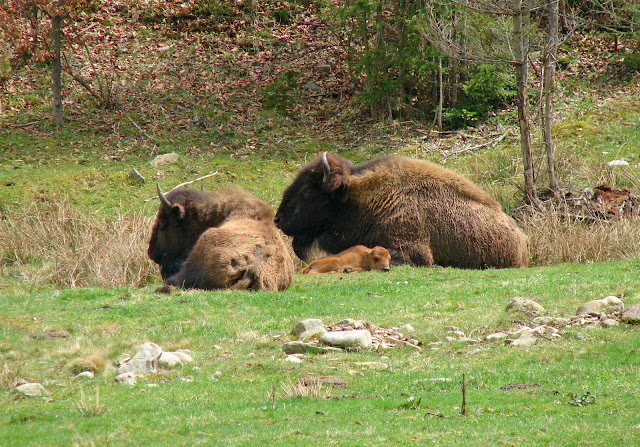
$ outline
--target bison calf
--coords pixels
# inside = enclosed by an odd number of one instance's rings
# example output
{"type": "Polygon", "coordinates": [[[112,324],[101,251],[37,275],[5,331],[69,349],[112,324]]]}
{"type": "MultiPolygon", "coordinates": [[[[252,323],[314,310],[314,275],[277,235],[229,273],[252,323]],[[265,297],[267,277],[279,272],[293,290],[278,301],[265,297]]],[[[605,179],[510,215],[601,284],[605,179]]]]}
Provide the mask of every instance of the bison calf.
{"type": "Polygon", "coordinates": [[[259,290],[284,290],[290,286],[294,272],[293,262],[284,242],[273,223],[273,213],[268,205],[242,189],[235,187],[225,187],[210,195],[181,187],[164,195],[158,185],[158,196],[161,203],[152,232],[148,250],[149,257],[159,265],[165,285],[156,291],[168,292],[171,286],[187,288],[214,289],[225,288],[259,290]]]}
{"type": "Polygon", "coordinates": [[[391,256],[386,248],[379,246],[373,248],[369,248],[363,245],[357,245],[341,252],[333,256],[324,257],[313,261],[299,271],[304,274],[324,273],[357,272],[375,270],[389,271],[391,256]]]}

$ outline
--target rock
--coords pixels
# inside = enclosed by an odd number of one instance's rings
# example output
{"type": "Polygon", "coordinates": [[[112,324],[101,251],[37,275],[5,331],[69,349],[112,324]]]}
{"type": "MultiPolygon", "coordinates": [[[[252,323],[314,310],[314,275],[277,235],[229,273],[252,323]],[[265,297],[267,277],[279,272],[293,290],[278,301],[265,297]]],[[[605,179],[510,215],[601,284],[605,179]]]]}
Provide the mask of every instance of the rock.
{"type": "Polygon", "coordinates": [[[496,341],[505,339],[507,337],[507,333],[503,332],[495,332],[497,333],[490,334],[485,337],[485,340],[488,341],[496,341]]]}
{"type": "Polygon", "coordinates": [[[320,88],[313,80],[309,80],[308,82],[304,84],[304,86],[302,87],[311,92],[317,92],[321,89],[320,88]]]}
{"type": "Polygon", "coordinates": [[[606,163],[606,165],[611,167],[624,166],[628,166],[629,164],[629,162],[625,160],[619,159],[617,160],[612,160],[606,163]]]}
{"type": "Polygon", "coordinates": [[[604,312],[608,313],[619,312],[623,311],[624,307],[624,303],[618,298],[614,296],[608,296],[603,299],[589,301],[578,308],[576,316],[599,315],[604,312]]]}
{"type": "Polygon", "coordinates": [[[93,371],[83,371],[78,374],[74,376],[73,375],[73,380],[88,379],[93,378],[95,375],[93,371]]]}
{"type": "Polygon", "coordinates": [[[629,324],[640,324],[640,303],[635,304],[625,311],[622,316],[622,321],[629,324]]]}
{"type": "Polygon", "coordinates": [[[45,387],[39,383],[26,383],[15,388],[15,391],[27,397],[38,397],[49,394],[45,387]]]}
{"type": "Polygon", "coordinates": [[[348,318],[336,323],[336,327],[346,330],[363,329],[367,328],[366,327],[365,321],[348,318]]]}
{"type": "Polygon", "coordinates": [[[330,346],[336,346],[346,348],[368,348],[372,346],[372,338],[371,334],[368,330],[363,329],[359,330],[353,330],[329,332],[324,333],[320,337],[320,342],[330,346]]]}
{"type": "Polygon", "coordinates": [[[136,385],[137,381],[137,376],[138,375],[133,372],[126,372],[128,373],[119,374],[115,377],[115,381],[120,384],[132,386],[136,385]]]}
{"type": "Polygon", "coordinates": [[[142,183],[145,182],[145,177],[134,168],[130,171],[129,170],[128,176],[134,180],[138,181],[142,183]]]}
{"type": "Polygon", "coordinates": [[[603,319],[600,324],[604,327],[607,328],[609,328],[614,327],[619,325],[619,323],[617,320],[613,319],[603,319]]]}
{"type": "Polygon", "coordinates": [[[169,164],[176,163],[179,159],[178,154],[174,152],[170,153],[159,155],[152,160],[149,165],[153,167],[157,167],[169,164]]]}
{"type": "Polygon", "coordinates": [[[284,344],[284,352],[287,354],[307,353],[314,354],[323,354],[332,351],[342,351],[339,349],[332,349],[329,347],[320,346],[313,344],[300,341],[293,341],[284,344]]]}
{"type": "Polygon", "coordinates": [[[117,375],[132,372],[138,374],[143,374],[153,372],[155,372],[158,357],[162,354],[162,349],[156,344],[151,342],[147,342],[140,346],[135,356],[120,366],[117,371],[117,375]]]}
{"type": "Polygon", "coordinates": [[[291,332],[299,339],[304,340],[314,337],[318,336],[326,332],[326,329],[322,321],[323,320],[310,318],[301,321],[296,324],[291,332]]]}
{"type": "Polygon", "coordinates": [[[415,332],[415,328],[410,324],[406,324],[402,326],[398,329],[402,332],[411,333],[415,332]]]}
{"type": "Polygon", "coordinates": [[[293,355],[287,355],[285,361],[293,363],[303,363],[303,360],[293,355]]]}
{"type": "Polygon", "coordinates": [[[182,366],[182,362],[179,356],[173,353],[169,352],[163,352],[158,358],[157,365],[164,368],[172,368],[178,366],[182,366]]]}
{"type": "Polygon", "coordinates": [[[186,363],[192,363],[194,360],[190,353],[190,351],[186,350],[177,350],[179,351],[174,351],[169,353],[172,354],[178,357],[183,364],[186,363]]]}
{"type": "Polygon", "coordinates": [[[553,317],[545,316],[540,316],[538,317],[537,317],[532,320],[532,324],[536,326],[541,326],[543,325],[548,326],[553,324],[554,323],[554,319],[553,317]]]}
{"type": "Polygon", "coordinates": [[[331,71],[331,65],[327,64],[319,64],[314,67],[314,70],[319,73],[330,73],[331,71]]]}
{"type": "Polygon", "coordinates": [[[553,327],[546,327],[543,333],[544,336],[552,338],[561,336],[560,335],[557,329],[553,327]]]}
{"type": "Polygon", "coordinates": [[[530,346],[536,343],[536,339],[532,330],[522,332],[518,338],[511,341],[509,345],[516,346],[524,346],[522,347],[530,346]]]}
{"type": "Polygon", "coordinates": [[[514,297],[508,304],[506,307],[506,312],[513,312],[518,311],[531,314],[542,313],[545,311],[544,307],[535,301],[531,299],[523,297],[514,297]]]}
{"type": "Polygon", "coordinates": [[[223,376],[222,375],[221,371],[217,370],[211,377],[212,380],[221,380],[219,379],[223,376]]]}

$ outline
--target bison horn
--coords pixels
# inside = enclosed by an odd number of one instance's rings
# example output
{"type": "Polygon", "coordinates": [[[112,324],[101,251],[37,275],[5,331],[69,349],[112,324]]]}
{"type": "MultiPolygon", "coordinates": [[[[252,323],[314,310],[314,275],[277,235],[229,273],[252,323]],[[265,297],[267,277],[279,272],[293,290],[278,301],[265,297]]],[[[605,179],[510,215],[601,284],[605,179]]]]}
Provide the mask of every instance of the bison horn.
{"type": "Polygon", "coordinates": [[[327,152],[325,151],[322,156],[323,174],[323,182],[325,182],[331,174],[331,168],[328,162],[327,157],[327,152]]]}
{"type": "Polygon", "coordinates": [[[159,183],[157,183],[157,190],[158,196],[162,205],[169,211],[172,207],[171,203],[168,201],[161,189],[159,185],[159,183]]]}

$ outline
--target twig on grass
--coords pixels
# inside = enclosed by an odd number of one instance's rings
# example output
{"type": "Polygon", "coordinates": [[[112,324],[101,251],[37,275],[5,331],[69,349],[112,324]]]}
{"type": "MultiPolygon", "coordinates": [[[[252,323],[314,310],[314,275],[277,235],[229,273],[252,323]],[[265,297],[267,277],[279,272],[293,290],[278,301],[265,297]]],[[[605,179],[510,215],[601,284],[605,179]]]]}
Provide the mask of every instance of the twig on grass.
{"type": "Polygon", "coordinates": [[[466,380],[465,373],[463,373],[462,376],[462,400],[461,411],[461,415],[464,416],[466,415],[466,380]]]}
{"type": "MultiPolygon", "coordinates": [[[[206,175],[190,181],[184,182],[174,187],[168,191],[164,193],[165,195],[170,192],[174,190],[187,185],[192,184],[196,182],[219,174],[218,170],[216,172],[206,175]]],[[[154,196],[144,200],[146,202],[148,202],[152,200],[158,199],[158,196],[154,196]]]]}

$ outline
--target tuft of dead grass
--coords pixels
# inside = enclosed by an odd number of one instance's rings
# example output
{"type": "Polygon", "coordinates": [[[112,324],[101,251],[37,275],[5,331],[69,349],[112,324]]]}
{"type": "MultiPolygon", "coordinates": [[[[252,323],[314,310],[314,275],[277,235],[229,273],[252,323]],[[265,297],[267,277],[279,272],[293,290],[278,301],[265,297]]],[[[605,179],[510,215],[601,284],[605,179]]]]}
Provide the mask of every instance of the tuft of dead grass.
{"type": "Polygon", "coordinates": [[[146,254],[148,240],[150,236],[151,219],[137,215],[119,214],[110,219],[93,217],[83,214],[66,201],[56,202],[47,201],[35,203],[30,207],[5,213],[0,223],[0,262],[5,266],[2,270],[17,270],[20,276],[32,283],[46,283],[67,287],[97,286],[102,287],[139,287],[150,282],[158,271],[146,254]]]}
{"type": "Polygon", "coordinates": [[[288,398],[303,398],[307,397],[314,398],[328,398],[332,395],[333,388],[332,386],[324,387],[322,382],[318,381],[308,385],[300,381],[294,382],[283,382],[281,385],[283,397],[288,398]]]}
{"type": "Polygon", "coordinates": [[[588,223],[559,213],[555,210],[546,210],[527,213],[519,216],[519,223],[524,232],[530,236],[530,265],[549,265],[570,262],[598,262],[636,259],[640,258],[640,219],[636,218],[611,220],[606,220],[588,223]]]}

